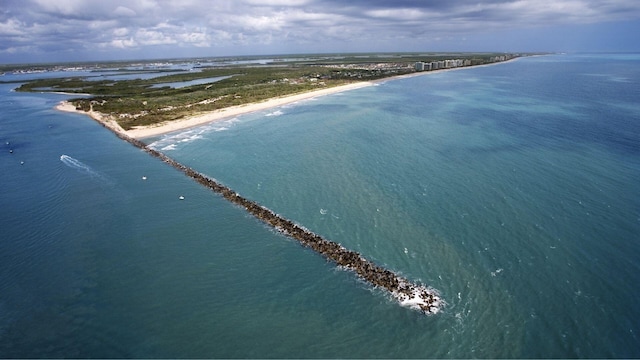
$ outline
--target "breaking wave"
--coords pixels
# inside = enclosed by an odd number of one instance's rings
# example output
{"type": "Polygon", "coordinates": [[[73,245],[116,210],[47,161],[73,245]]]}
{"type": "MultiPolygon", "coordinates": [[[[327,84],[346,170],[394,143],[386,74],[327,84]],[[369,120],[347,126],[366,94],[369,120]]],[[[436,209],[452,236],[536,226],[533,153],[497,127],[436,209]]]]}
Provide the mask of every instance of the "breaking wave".
{"type": "Polygon", "coordinates": [[[174,150],[181,144],[189,143],[203,138],[206,133],[213,132],[227,131],[238,121],[236,117],[225,121],[215,122],[205,125],[175,133],[166,134],[159,139],[146,146],[152,149],[162,151],[169,151],[174,150]]]}
{"type": "Polygon", "coordinates": [[[274,111],[270,113],[265,114],[266,117],[277,116],[283,115],[284,113],[284,112],[280,110],[275,110],[277,111],[274,111]]]}

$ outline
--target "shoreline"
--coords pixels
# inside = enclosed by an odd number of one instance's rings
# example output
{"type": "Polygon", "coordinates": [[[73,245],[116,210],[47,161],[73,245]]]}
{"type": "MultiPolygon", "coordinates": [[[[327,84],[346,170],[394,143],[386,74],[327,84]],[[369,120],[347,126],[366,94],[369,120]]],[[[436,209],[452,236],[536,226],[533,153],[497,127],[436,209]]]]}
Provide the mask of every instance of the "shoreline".
{"type": "Polygon", "coordinates": [[[228,107],[221,109],[189,117],[185,119],[180,119],[148,126],[139,127],[126,131],[127,135],[137,139],[139,139],[166,134],[171,132],[183,130],[251,113],[281,106],[308,99],[366,87],[374,85],[372,82],[359,82],[327,88],[273,98],[263,101],[228,107]]]}
{"type": "Polygon", "coordinates": [[[95,120],[112,131],[137,139],[141,139],[161,135],[168,133],[187,129],[223,120],[237,116],[243,115],[317,97],[366,87],[374,85],[374,82],[366,81],[354,83],[316,90],[269,99],[264,101],[229,107],[193,116],[187,118],[146,126],[137,127],[130,130],[125,130],[110,116],[99,112],[93,111],[86,112],[81,110],[77,110],[69,101],[62,101],[54,108],[61,111],[79,114],[88,116],[95,120]]]}
{"type": "Polygon", "coordinates": [[[496,65],[517,60],[518,57],[508,60],[494,63],[429,71],[425,71],[388,77],[371,81],[364,81],[343,85],[273,98],[264,101],[229,107],[185,118],[147,126],[136,127],[130,130],[124,130],[112,116],[94,111],[85,112],[77,109],[68,101],[63,101],[54,107],[60,111],[81,114],[90,117],[112,131],[138,140],[196,127],[242,115],[277,107],[313,98],[371,86],[389,81],[459,70],[496,65]]]}

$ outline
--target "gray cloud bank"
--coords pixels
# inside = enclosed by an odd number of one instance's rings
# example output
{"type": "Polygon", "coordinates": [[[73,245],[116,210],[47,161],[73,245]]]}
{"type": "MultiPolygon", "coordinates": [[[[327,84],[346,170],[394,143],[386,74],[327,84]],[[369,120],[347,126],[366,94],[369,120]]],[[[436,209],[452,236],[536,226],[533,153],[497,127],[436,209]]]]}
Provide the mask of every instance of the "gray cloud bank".
{"type": "Polygon", "coordinates": [[[22,54],[64,56],[93,53],[108,57],[112,54],[147,55],[160,55],[172,49],[171,56],[225,53],[263,53],[345,51],[379,51],[383,48],[396,51],[403,47],[413,51],[419,47],[426,49],[440,41],[463,41],[483,33],[507,32],[513,29],[541,28],[572,24],[577,25],[636,20],[640,18],[640,1],[634,0],[437,0],[403,0],[395,1],[373,0],[214,0],[119,0],[101,1],[79,0],[3,0],[0,12],[0,57],[16,58],[22,54]]]}

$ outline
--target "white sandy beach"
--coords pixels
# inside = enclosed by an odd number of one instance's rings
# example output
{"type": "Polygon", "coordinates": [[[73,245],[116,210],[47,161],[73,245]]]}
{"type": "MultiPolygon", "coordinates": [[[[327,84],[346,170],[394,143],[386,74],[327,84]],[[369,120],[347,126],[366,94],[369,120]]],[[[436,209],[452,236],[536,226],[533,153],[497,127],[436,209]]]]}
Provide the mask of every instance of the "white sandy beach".
{"type": "Polygon", "coordinates": [[[359,82],[356,83],[321,89],[319,90],[270,99],[265,101],[230,107],[198,115],[184,119],[171,121],[149,126],[139,127],[129,130],[125,130],[112,118],[101,113],[93,111],[85,112],[80,110],[76,110],[75,106],[65,100],[56,106],[57,110],[77,113],[89,116],[113,131],[125,134],[133,138],[138,139],[155,136],[171,132],[198,126],[213,122],[257,111],[259,111],[307,99],[365,87],[373,85],[373,82],[359,82]]]}
{"type": "Polygon", "coordinates": [[[263,110],[288,104],[295,102],[312,98],[360,88],[373,85],[371,82],[361,82],[328,88],[281,97],[275,98],[260,102],[230,107],[198,115],[184,119],[167,122],[155,125],[137,128],[126,131],[126,134],[137,139],[144,138],[193,127],[249,113],[263,110]]]}
{"type": "Polygon", "coordinates": [[[128,134],[114,119],[99,112],[92,111],[86,112],[81,110],[77,110],[74,105],[67,101],[61,101],[55,108],[60,111],[70,112],[89,116],[111,130],[119,133],[128,134]]]}
{"type": "MultiPolygon", "coordinates": [[[[374,81],[366,81],[316,90],[293,95],[275,98],[260,102],[230,107],[182,119],[146,126],[137,127],[130,130],[125,130],[110,116],[94,111],[84,112],[75,108],[71,103],[64,101],[56,106],[58,110],[77,113],[89,116],[115,132],[121,133],[136,139],[140,139],[164,134],[210,123],[253,112],[264,110],[307,99],[365,87],[395,79],[426,75],[450,71],[466,69],[471,67],[461,67],[457,68],[420,72],[390,77],[374,81]]],[[[477,67],[488,66],[502,63],[503,62],[489,64],[472,66],[477,67]]]]}

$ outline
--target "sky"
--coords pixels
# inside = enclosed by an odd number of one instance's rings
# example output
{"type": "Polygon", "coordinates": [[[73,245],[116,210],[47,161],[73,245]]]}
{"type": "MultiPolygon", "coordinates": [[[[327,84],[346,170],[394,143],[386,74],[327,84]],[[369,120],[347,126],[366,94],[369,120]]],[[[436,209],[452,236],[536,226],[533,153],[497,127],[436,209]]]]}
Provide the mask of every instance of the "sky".
{"type": "Polygon", "coordinates": [[[166,58],[315,53],[376,52],[437,52],[446,51],[493,52],[640,52],[640,0],[0,0],[0,62],[5,64],[166,58]]]}

